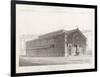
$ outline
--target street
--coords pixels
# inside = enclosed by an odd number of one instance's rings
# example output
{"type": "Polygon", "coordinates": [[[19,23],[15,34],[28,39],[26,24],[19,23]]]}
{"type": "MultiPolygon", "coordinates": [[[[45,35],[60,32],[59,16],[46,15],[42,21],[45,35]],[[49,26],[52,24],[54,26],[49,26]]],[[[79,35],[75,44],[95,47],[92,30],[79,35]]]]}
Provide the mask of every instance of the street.
{"type": "Polygon", "coordinates": [[[92,61],[92,56],[88,55],[82,56],[83,55],[79,56],[74,56],[60,57],[32,57],[20,56],[19,61],[19,66],[31,66],[44,65],[57,65],[60,64],[58,65],[63,64],[81,64],[85,63],[86,65],[86,63],[90,64],[92,61]]]}

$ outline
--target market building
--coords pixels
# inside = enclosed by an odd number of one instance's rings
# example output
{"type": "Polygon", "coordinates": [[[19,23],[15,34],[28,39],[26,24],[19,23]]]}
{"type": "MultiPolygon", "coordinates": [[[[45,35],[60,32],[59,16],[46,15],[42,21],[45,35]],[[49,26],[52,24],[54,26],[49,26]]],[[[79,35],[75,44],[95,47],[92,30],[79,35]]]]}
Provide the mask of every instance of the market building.
{"type": "Polygon", "coordinates": [[[39,36],[38,39],[31,40],[26,42],[26,54],[27,56],[40,57],[58,57],[69,56],[73,56],[84,55],[86,52],[86,41],[87,39],[81,31],[77,28],[78,29],[70,30],[71,31],[61,30],[49,33],[42,35],[39,36]]]}

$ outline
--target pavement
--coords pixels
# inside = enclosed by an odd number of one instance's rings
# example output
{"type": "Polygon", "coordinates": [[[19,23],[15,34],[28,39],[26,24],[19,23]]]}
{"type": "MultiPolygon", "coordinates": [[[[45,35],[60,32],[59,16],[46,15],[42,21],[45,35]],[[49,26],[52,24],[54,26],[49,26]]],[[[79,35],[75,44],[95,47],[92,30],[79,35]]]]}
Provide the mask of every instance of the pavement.
{"type": "Polygon", "coordinates": [[[92,60],[92,56],[90,55],[81,55],[79,56],[73,56],[59,57],[34,57],[20,56],[19,59],[19,66],[32,66],[45,65],[56,65],[69,64],[81,64],[86,63],[84,64],[88,63],[89,64],[90,63],[91,65],[92,60]]]}

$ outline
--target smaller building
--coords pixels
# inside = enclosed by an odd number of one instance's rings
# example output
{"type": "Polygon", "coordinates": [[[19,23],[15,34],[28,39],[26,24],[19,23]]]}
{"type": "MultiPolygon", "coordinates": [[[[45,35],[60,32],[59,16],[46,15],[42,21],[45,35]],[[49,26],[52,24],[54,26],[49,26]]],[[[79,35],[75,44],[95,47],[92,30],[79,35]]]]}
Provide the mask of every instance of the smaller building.
{"type": "Polygon", "coordinates": [[[69,56],[73,56],[84,55],[86,52],[86,40],[87,40],[86,38],[78,28],[77,29],[71,30],[70,31],[62,30],[57,31],[45,34],[38,37],[38,39],[32,40],[26,42],[26,54],[27,56],[40,57],[58,57],[69,56]]]}

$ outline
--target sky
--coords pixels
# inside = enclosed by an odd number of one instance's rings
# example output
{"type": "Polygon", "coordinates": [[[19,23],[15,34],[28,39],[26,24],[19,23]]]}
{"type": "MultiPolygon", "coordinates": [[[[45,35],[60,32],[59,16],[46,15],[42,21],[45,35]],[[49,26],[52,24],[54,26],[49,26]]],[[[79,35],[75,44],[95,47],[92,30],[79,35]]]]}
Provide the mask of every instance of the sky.
{"type": "Polygon", "coordinates": [[[74,28],[79,28],[87,38],[88,40],[88,47],[91,48],[94,44],[93,42],[92,44],[94,33],[94,9],[82,8],[63,7],[46,6],[29,5],[25,5],[17,4],[16,7],[16,27],[17,49],[20,49],[20,37],[23,35],[32,35],[34,36],[43,34],[51,32],[62,29],[69,30],[76,29],[74,28]]]}

